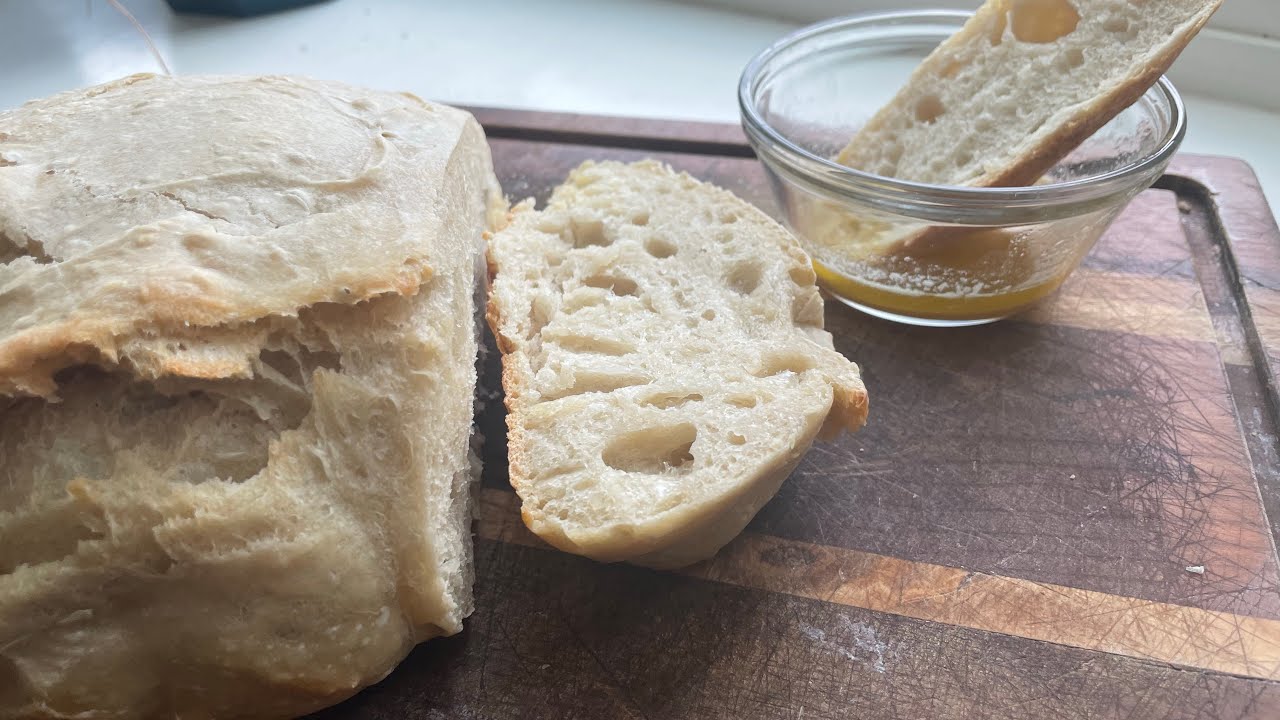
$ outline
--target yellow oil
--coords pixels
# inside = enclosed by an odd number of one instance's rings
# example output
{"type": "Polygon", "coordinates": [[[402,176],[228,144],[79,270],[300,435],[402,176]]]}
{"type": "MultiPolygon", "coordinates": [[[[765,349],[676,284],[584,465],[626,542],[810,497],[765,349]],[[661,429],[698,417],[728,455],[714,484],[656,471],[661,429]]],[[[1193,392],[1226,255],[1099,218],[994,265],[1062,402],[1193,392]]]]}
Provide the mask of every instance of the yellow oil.
{"type": "Polygon", "coordinates": [[[1094,213],[1064,220],[1011,227],[930,226],[897,222],[871,214],[863,215],[826,201],[800,205],[789,220],[810,249],[819,282],[833,293],[853,303],[887,313],[923,320],[973,322],[1002,318],[1029,307],[1058,289],[1109,221],[1111,213],[1094,213]]]}
{"type": "Polygon", "coordinates": [[[1060,286],[1064,278],[1055,278],[1043,283],[1020,289],[992,294],[930,294],[856,280],[838,273],[815,261],[814,266],[820,282],[832,292],[855,303],[893,314],[922,319],[956,321],[972,321],[1002,318],[1022,310],[1050,295],[1060,286]]]}
{"type": "Polygon", "coordinates": [[[1034,304],[1059,288],[1072,266],[1062,263],[1060,272],[1048,274],[1038,271],[1028,232],[1009,229],[934,228],[907,241],[877,248],[880,252],[870,255],[863,250],[849,256],[831,245],[814,260],[815,270],[821,283],[832,292],[855,303],[892,314],[928,320],[955,321],[977,321],[1006,317],[1034,304]]]}

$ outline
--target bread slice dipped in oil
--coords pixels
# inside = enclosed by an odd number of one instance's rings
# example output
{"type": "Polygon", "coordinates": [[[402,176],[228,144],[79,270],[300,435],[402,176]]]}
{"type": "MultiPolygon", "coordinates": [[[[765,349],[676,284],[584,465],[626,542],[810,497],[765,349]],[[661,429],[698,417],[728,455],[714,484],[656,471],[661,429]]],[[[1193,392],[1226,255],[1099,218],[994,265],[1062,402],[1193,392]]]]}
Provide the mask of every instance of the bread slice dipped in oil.
{"type": "MultiPolygon", "coordinates": [[[[893,99],[876,113],[837,156],[838,163],[876,175],[932,185],[980,187],[1016,187],[1033,185],[1082,143],[1136,101],[1155,84],[1221,5],[1221,0],[987,0],[957,34],[946,40],[921,63],[893,99]]],[[[909,245],[940,231],[876,231],[852,233],[864,252],[909,251],[909,245]]]]}

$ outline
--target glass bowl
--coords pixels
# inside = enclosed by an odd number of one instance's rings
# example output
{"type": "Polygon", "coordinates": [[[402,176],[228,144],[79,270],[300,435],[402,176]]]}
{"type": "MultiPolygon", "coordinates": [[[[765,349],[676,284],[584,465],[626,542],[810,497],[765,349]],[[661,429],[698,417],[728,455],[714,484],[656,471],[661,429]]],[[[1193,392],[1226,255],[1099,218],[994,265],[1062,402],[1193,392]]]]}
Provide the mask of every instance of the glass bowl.
{"type": "Polygon", "coordinates": [[[924,57],[966,22],[971,13],[951,11],[917,11],[855,16],[825,22],[798,31],[769,46],[747,65],[738,87],[743,129],[764,166],[785,221],[811,254],[820,283],[839,300],[873,315],[915,325],[960,326],[988,323],[1012,315],[1056,291],[1130,199],[1159,179],[1185,135],[1185,111],[1176,90],[1166,78],[1050,170],[1036,186],[1009,188],[981,188],[920,184],[865,173],[837,164],[833,159],[871,115],[889,101],[924,57]]]}

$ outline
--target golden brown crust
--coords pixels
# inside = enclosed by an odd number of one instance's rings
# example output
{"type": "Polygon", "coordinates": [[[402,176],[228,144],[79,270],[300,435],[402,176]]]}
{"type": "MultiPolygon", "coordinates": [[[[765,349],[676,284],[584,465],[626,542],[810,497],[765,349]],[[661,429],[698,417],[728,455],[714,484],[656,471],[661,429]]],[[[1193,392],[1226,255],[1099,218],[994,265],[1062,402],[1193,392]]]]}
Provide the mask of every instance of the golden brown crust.
{"type": "MultiPolygon", "coordinates": [[[[507,319],[496,297],[491,293],[485,305],[485,318],[501,354],[501,383],[504,394],[504,406],[507,411],[505,422],[508,430],[508,480],[517,491],[525,483],[527,462],[523,445],[520,441],[522,430],[516,421],[514,410],[523,386],[514,363],[510,356],[516,349],[516,345],[502,330],[507,319]]],[[[496,279],[500,268],[491,247],[486,247],[485,262],[490,284],[496,279]]],[[[526,201],[506,212],[503,228],[509,226],[518,213],[531,211],[532,201],[526,201]]],[[[531,522],[522,507],[522,516],[527,527],[531,522]]]]}
{"type": "Polygon", "coordinates": [[[1047,138],[1045,143],[1003,170],[984,177],[977,187],[1024,187],[1033,185],[1050,169],[1119,114],[1139,100],[1167,71],[1186,45],[1210,17],[1206,15],[1184,42],[1170,48],[1160,56],[1155,64],[1143,68],[1123,84],[1113,88],[1093,103],[1089,112],[1075,117],[1057,132],[1047,138]]]}

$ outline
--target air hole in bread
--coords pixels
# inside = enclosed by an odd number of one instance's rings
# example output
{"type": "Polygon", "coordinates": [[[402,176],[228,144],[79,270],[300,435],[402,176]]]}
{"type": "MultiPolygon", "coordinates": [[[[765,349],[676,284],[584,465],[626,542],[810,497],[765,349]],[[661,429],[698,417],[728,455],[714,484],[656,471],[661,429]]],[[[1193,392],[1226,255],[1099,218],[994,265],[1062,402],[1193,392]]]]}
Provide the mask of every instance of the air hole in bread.
{"type": "Polygon", "coordinates": [[[697,428],[689,422],[676,425],[647,428],[624,434],[611,441],[603,451],[602,458],[609,467],[625,472],[656,475],[686,469],[695,461],[691,451],[697,437],[697,428]]]}
{"type": "MultiPolygon", "coordinates": [[[[892,169],[896,169],[897,165],[900,161],[905,151],[905,147],[902,143],[896,142],[889,145],[885,152],[885,156],[886,162],[890,165],[892,169]]],[[[893,174],[889,171],[888,176],[893,174]]]]}
{"type": "Polygon", "coordinates": [[[1041,44],[1054,42],[1075,31],[1081,19],[1078,12],[1070,0],[1013,0],[1010,16],[1010,23],[1014,37],[1021,42],[1041,44]]]}
{"type": "Polygon", "coordinates": [[[689,500],[684,492],[670,492],[657,503],[654,506],[653,511],[656,513],[666,512],[686,503],[689,500]]]}
{"type": "Polygon", "coordinates": [[[690,402],[700,402],[704,399],[701,394],[693,393],[663,393],[650,396],[641,402],[642,406],[652,407],[660,409],[670,409],[680,407],[690,402]]]}
{"type": "Polygon", "coordinates": [[[810,264],[806,263],[805,264],[794,266],[788,270],[788,275],[791,281],[798,286],[805,288],[812,287],[816,279],[816,275],[813,268],[810,264]]]}
{"type": "Polygon", "coordinates": [[[756,262],[739,262],[731,268],[726,277],[726,283],[729,288],[742,295],[750,295],[758,288],[762,279],[762,268],[756,262]]]}
{"type": "Polygon", "coordinates": [[[537,335],[546,327],[554,313],[553,301],[543,293],[534,297],[531,303],[530,314],[530,326],[525,336],[530,339],[537,335]]]}
{"type": "Polygon", "coordinates": [[[562,300],[561,313],[571,314],[587,308],[603,305],[608,294],[597,288],[580,287],[564,295],[562,300]]]}
{"type": "Polygon", "coordinates": [[[630,343],[609,338],[570,334],[559,334],[551,335],[544,333],[543,340],[570,352],[579,353],[587,353],[612,356],[622,356],[633,353],[637,350],[634,345],[630,343]]]}
{"type": "Polygon", "coordinates": [[[945,111],[945,107],[941,99],[935,95],[925,95],[916,102],[915,111],[915,116],[916,120],[924,124],[933,124],[945,111]]]}
{"type": "Polygon", "coordinates": [[[605,274],[596,274],[583,280],[584,286],[605,289],[617,296],[635,296],[638,291],[638,284],[629,278],[605,274]]]}
{"type": "Polygon", "coordinates": [[[734,235],[728,228],[718,228],[713,234],[713,239],[719,243],[727,243],[733,240],[734,235]]]}
{"type": "Polygon", "coordinates": [[[649,222],[650,216],[648,211],[641,211],[633,215],[630,221],[632,225],[641,226],[647,226],[649,222]]]}
{"type": "Polygon", "coordinates": [[[733,224],[739,221],[739,216],[737,212],[730,210],[723,210],[719,212],[718,221],[724,224],[733,224]]]}
{"type": "Polygon", "coordinates": [[[15,240],[0,232],[0,266],[22,257],[28,257],[40,264],[52,264],[54,260],[45,250],[43,244],[28,236],[23,238],[21,242],[15,240]]]}
{"type": "Polygon", "coordinates": [[[640,374],[614,371],[602,371],[581,368],[573,370],[573,381],[566,387],[554,388],[542,394],[543,400],[554,400],[591,393],[604,393],[628,387],[633,387],[648,384],[650,379],[640,374]]]}
{"type": "Polygon", "coordinates": [[[552,467],[544,469],[536,473],[534,477],[535,482],[541,482],[550,478],[563,477],[581,471],[585,468],[582,463],[577,461],[570,461],[557,464],[552,467]]]}
{"type": "Polygon", "coordinates": [[[6,265],[16,259],[26,254],[25,250],[12,241],[4,234],[0,232],[0,265],[6,265]]]}
{"type": "Polygon", "coordinates": [[[597,246],[607,246],[611,243],[602,220],[595,218],[579,218],[575,217],[570,220],[562,236],[565,242],[576,249],[597,246]]]}
{"type": "Polygon", "coordinates": [[[645,242],[644,247],[647,253],[656,258],[663,259],[671,257],[677,254],[678,249],[676,245],[669,240],[659,236],[655,236],[648,238],[645,242]]]}
{"type": "Polygon", "coordinates": [[[727,438],[730,444],[739,446],[746,444],[747,440],[745,436],[735,432],[728,433],[727,438]]]}
{"type": "MultiPolygon", "coordinates": [[[[40,512],[20,507],[14,508],[6,522],[0,525],[0,577],[11,573],[21,565],[37,565],[57,561],[74,555],[81,542],[102,539],[105,522],[99,509],[93,508],[94,517],[88,518],[81,517],[82,510],[75,501],[65,500],[55,505],[44,507],[40,512]]],[[[0,680],[3,680],[2,664],[0,666],[0,680]]]]}
{"type": "Polygon", "coordinates": [[[778,352],[770,354],[764,358],[759,369],[754,373],[758,377],[770,377],[789,373],[799,374],[813,368],[812,358],[799,353],[787,352],[778,352]]]}
{"type": "Polygon", "coordinates": [[[955,77],[965,65],[961,60],[951,60],[940,72],[941,77],[948,79],[955,77]]]}
{"type": "Polygon", "coordinates": [[[713,321],[716,319],[717,315],[715,310],[710,308],[703,311],[701,315],[702,319],[706,321],[713,321]]]}
{"type": "Polygon", "coordinates": [[[1123,16],[1117,15],[1112,15],[1103,22],[1102,28],[1107,32],[1124,35],[1130,34],[1131,27],[1131,23],[1129,19],[1123,16]]]}
{"type": "Polygon", "coordinates": [[[539,232],[551,235],[561,235],[566,234],[567,230],[563,222],[549,214],[544,214],[537,219],[536,230],[539,232]]]}
{"type": "Polygon", "coordinates": [[[528,356],[532,373],[535,375],[540,372],[545,367],[547,360],[547,354],[544,350],[541,336],[537,335],[527,340],[525,351],[528,356]]]}
{"type": "Polygon", "coordinates": [[[734,394],[726,397],[726,402],[730,405],[741,408],[755,408],[759,402],[756,396],[747,394],[734,394]]]}
{"type": "Polygon", "coordinates": [[[1071,48],[1065,52],[1059,60],[1062,67],[1069,70],[1078,68],[1084,65],[1085,61],[1085,55],[1083,49],[1079,48],[1071,48]]]}
{"type": "MultiPolygon", "coordinates": [[[[163,483],[243,482],[255,476],[267,466],[270,447],[282,434],[298,427],[311,411],[311,396],[285,386],[278,376],[213,380],[166,377],[153,383],[138,380],[132,375],[86,366],[60,370],[55,377],[61,401],[54,403],[32,398],[6,408],[0,419],[0,437],[58,438],[57,444],[29,441],[14,447],[0,444],[0,464],[6,482],[21,493],[38,477],[41,483],[70,488],[80,477],[85,487],[108,487],[131,478],[163,483]]],[[[67,516],[38,526],[58,528],[56,534],[22,530],[23,535],[39,541],[35,546],[0,537],[0,565],[10,565],[53,560],[50,551],[68,555],[82,542],[100,532],[100,520],[82,506],[44,507],[44,512],[60,512],[67,516]]],[[[302,368],[333,363],[322,354],[300,357],[296,364],[302,368]]],[[[0,534],[16,527],[12,521],[0,527],[0,534]]],[[[6,484],[0,481],[0,497],[6,484]]]]}
{"type": "MultiPolygon", "coordinates": [[[[272,350],[265,350],[259,353],[259,359],[261,363],[275,371],[298,387],[304,387],[306,383],[300,363],[290,354],[282,351],[272,350]]],[[[178,349],[185,350],[185,345],[179,342],[178,349]]]]}

